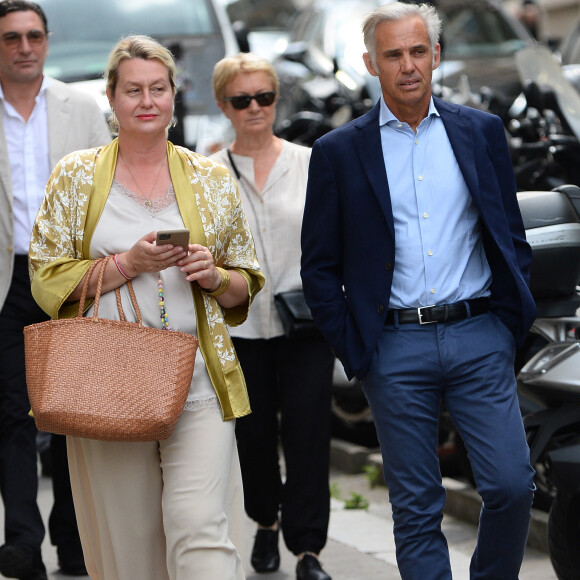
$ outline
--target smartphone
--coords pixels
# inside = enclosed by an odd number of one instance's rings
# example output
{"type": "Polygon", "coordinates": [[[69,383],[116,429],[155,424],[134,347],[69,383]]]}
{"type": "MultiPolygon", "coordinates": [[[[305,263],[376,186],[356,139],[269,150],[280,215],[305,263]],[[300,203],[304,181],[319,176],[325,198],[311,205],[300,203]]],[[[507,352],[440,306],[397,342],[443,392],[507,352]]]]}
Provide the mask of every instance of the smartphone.
{"type": "Polygon", "coordinates": [[[187,253],[188,249],[190,232],[188,229],[176,229],[172,230],[163,230],[157,232],[156,243],[158,245],[172,244],[174,247],[181,246],[187,253]]]}

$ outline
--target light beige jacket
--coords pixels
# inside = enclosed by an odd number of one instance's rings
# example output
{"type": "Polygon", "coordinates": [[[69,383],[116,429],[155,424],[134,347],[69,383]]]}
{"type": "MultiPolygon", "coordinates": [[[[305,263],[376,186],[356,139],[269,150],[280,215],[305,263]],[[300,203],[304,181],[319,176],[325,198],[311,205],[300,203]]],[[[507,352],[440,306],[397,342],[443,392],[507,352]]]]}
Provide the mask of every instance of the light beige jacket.
{"type": "MultiPolygon", "coordinates": [[[[246,319],[251,302],[264,283],[255,252],[254,245],[235,182],[225,167],[197,154],[168,142],[167,151],[171,176],[180,213],[193,241],[207,246],[212,253],[216,265],[237,271],[248,282],[249,304],[232,308],[222,308],[215,298],[201,292],[197,284],[191,284],[196,314],[200,347],[211,379],[221,404],[224,420],[242,416],[250,412],[244,378],[226,326],[236,326],[246,319]]],[[[118,146],[116,140],[104,147],[75,152],[64,157],[52,172],[43,204],[40,209],[33,229],[29,254],[33,296],[40,306],[53,318],[71,317],[78,312],[78,302],[66,302],[67,297],[78,285],[90,266],[89,251],[91,239],[108,197],[117,161],[118,146]]]]}
{"type": "MultiPolygon", "coordinates": [[[[103,114],[93,97],[74,89],[55,79],[51,79],[46,91],[49,144],[49,160],[51,169],[65,155],[73,151],[107,144],[112,140],[103,114]]],[[[12,181],[2,115],[0,115],[0,309],[2,308],[12,280],[14,263],[13,238],[13,198],[12,181]]]]}

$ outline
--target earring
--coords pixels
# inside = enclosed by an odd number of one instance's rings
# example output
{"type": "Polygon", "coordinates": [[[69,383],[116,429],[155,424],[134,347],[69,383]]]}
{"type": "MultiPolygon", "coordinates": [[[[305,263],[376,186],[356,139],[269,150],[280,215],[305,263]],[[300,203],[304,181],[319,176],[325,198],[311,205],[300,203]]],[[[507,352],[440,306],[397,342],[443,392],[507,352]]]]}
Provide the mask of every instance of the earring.
{"type": "Polygon", "coordinates": [[[118,133],[119,127],[119,123],[114,110],[112,109],[111,108],[111,113],[108,119],[109,126],[112,131],[114,134],[118,133]]]}

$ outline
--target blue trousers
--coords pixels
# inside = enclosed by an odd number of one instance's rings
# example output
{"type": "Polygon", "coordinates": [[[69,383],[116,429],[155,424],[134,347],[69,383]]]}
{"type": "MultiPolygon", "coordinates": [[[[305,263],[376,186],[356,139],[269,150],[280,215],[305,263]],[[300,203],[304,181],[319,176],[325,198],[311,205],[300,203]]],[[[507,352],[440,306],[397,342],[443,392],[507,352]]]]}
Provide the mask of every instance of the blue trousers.
{"type": "Polygon", "coordinates": [[[445,403],[465,443],[482,503],[477,543],[470,565],[470,580],[517,580],[526,545],[534,488],[534,472],[529,462],[529,452],[517,399],[513,366],[515,347],[513,335],[492,312],[452,323],[386,325],[383,331],[369,372],[362,384],[373,414],[383,457],[385,476],[393,511],[394,529],[398,565],[403,580],[452,580],[447,543],[441,529],[445,495],[437,456],[438,420],[441,399],[445,403]]]}

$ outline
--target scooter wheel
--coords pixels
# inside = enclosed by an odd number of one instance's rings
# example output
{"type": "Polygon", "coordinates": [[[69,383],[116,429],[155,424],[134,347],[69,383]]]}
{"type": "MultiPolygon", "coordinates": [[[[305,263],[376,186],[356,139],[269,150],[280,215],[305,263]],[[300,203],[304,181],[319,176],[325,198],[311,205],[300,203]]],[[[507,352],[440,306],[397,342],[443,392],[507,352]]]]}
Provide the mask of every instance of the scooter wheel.
{"type": "Polygon", "coordinates": [[[554,499],[549,513],[548,534],[549,549],[551,561],[554,569],[559,580],[577,580],[580,576],[580,552],[578,548],[580,544],[580,493],[568,494],[558,493],[554,499]]]}

